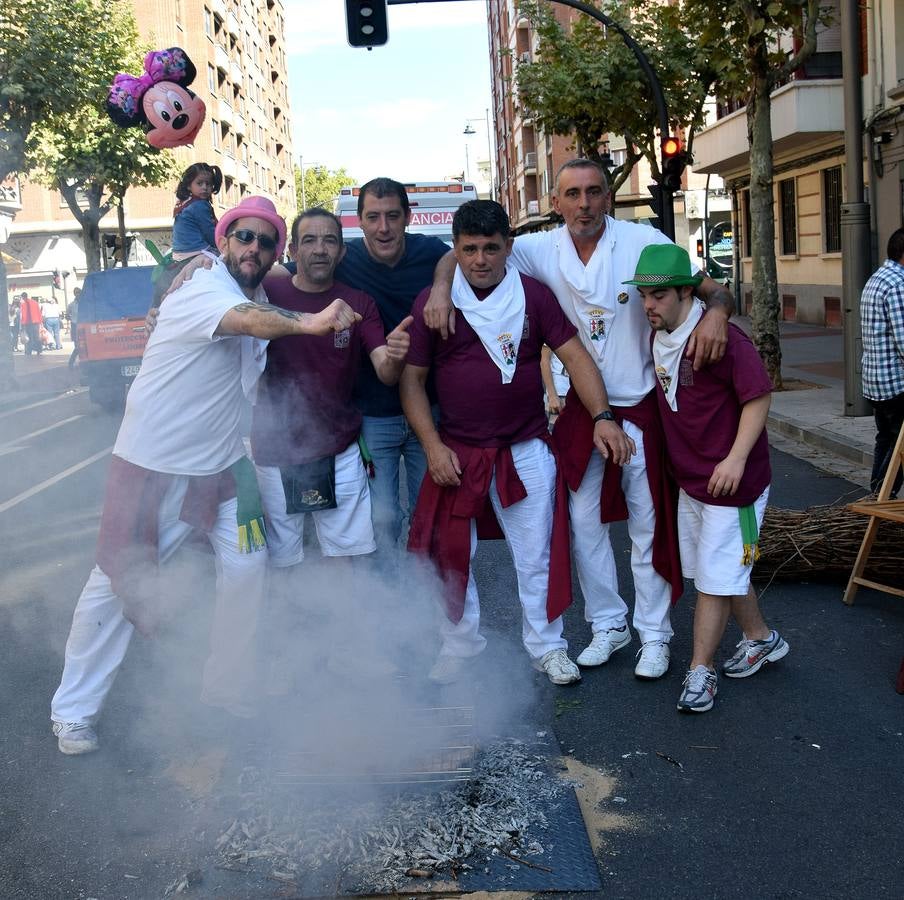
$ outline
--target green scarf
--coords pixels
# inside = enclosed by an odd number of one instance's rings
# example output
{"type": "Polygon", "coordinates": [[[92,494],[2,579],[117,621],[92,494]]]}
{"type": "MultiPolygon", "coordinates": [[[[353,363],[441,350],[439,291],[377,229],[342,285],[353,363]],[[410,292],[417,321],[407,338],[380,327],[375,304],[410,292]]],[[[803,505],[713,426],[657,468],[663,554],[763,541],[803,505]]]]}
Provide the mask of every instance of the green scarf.
{"type": "Polygon", "coordinates": [[[742,565],[749,566],[759,559],[760,555],[758,544],[758,530],[755,510],[753,505],[738,508],[740,526],[742,535],[743,546],[742,565]]]}
{"type": "Polygon", "coordinates": [[[248,457],[243,457],[230,467],[236,484],[238,540],[239,552],[250,553],[267,548],[267,544],[264,518],[255,470],[248,457]]]}

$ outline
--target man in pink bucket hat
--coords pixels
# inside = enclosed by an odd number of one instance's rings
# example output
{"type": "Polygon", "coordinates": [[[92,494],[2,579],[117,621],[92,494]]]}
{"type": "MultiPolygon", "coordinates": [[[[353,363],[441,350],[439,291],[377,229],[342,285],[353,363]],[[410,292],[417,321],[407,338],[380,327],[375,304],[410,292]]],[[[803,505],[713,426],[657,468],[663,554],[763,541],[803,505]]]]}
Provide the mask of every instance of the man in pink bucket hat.
{"type": "Polygon", "coordinates": [[[61,753],[82,754],[99,748],[95,725],[135,629],[150,637],[170,612],[164,609],[158,570],[195,527],[206,533],[217,559],[216,605],[211,629],[210,654],[203,669],[201,701],[237,716],[254,715],[255,638],[267,567],[266,540],[253,466],[246,457],[240,426],[246,399],[252,397],[265,364],[268,339],[301,334],[323,335],[349,328],[361,317],[338,298],[316,315],[289,311],[269,305],[260,283],[286,245],[286,224],[268,198],[248,196],[221,217],[215,233],[220,259],[168,297],[146,347],[140,372],[130,390],[110,467],[94,567],[78,601],[66,647],[63,676],[51,704],[51,721],[61,753]]]}

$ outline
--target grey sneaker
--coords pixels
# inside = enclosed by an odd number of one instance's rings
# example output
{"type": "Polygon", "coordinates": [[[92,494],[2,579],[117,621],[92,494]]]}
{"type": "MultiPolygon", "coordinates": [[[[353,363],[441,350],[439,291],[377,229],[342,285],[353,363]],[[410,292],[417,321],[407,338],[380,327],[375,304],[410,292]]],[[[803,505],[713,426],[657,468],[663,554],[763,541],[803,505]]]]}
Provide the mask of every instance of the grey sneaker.
{"type": "Polygon", "coordinates": [[[52,722],[53,733],[58,739],[58,747],[61,752],[67,755],[78,755],[93,752],[99,749],[99,741],[96,733],[92,727],[86,723],[68,723],[52,722]]]}
{"type": "Polygon", "coordinates": [[[556,649],[548,652],[538,659],[531,660],[533,667],[539,671],[545,672],[552,684],[561,685],[570,684],[581,680],[581,675],[577,666],[568,656],[564,649],[556,649]]]}
{"type": "Polygon", "coordinates": [[[632,641],[630,629],[625,625],[622,629],[610,629],[595,633],[590,644],[583,650],[577,658],[577,663],[582,666],[591,667],[598,666],[606,663],[614,652],[628,645],[632,641]]]}
{"type": "Polygon", "coordinates": [[[639,658],[635,668],[635,676],[642,680],[655,680],[664,676],[669,667],[670,657],[669,645],[662,641],[648,641],[643,644],[638,654],[639,658]]]}
{"type": "Polygon", "coordinates": [[[755,674],[764,664],[777,661],[786,656],[790,648],[788,643],[773,629],[768,640],[750,640],[743,638],[737,645],[737,652],[722,665],[722,672],[726,677],[737,678],[743,678],[755,674]]]}
{"type": "Polygon", "coordinates": [[[702,712],[710,710],[714,703],[714,698],[717,692],[717,677],[716,672],[701,665],[687,671],[683,684],[683,688],[677,704],[677,710],[685,712],[702,712]]]}

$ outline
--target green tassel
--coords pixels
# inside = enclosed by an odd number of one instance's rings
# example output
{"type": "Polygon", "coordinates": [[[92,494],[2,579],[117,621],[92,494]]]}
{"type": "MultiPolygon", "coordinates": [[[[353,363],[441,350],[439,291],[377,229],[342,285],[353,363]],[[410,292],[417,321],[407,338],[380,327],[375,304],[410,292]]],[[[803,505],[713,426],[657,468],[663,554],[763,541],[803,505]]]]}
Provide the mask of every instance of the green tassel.
{"type": "Polygon", "coordinates": [[[250,553],[264,549],[267,545],[265,525],[255,470],[250,460],[246,457],[241,457],[231,468],[236,487],[238,540],[239,552],[250,553]]]}
{"type": "Polygon", "coordinates": [[[742,536],[743,546],[742,565],[750,566],[759,559],[760,555],[758,543],[758,530],[755,510],[753,505],[738,508],[739,520],[742,536]]]}
{"type": "Polygon", "coordinates": [[[374,480],[375,476],[375,466],[363,435],[359,434],[357,441],[363,465],[369,478],[374,480]]]}

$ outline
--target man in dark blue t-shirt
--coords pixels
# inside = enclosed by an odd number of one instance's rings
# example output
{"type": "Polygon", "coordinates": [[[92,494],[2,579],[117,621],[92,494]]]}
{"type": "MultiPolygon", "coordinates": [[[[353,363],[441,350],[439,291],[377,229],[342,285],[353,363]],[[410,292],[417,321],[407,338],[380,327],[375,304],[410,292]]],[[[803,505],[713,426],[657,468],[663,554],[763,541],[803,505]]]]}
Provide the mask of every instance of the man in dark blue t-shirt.
{"type": "MultiPolygon", "coordinates": [[[[335,273],[337,279],[374,297],[386,332],[390,332],[410,313],[415,298],[422,289],[432,284],[436,263],[451,250],[439,237],[405,233],[412,214],[404,185],[389,178],[374,178],[361,187],[358,199],[358,213],[364,238],[347,241],[347,254],[335,273]]],[[[376,475],[371,484],[375,535],[379,551],[396,545],[402,532],[404,517],[399,491],[400,460],[404,458],[408,493],[408,510],[413,509],[426,469],[425,454],[402,412],[397,386],[389,387],[380,382],[370,362],[365,360],[356,385],[355,402],[363,415],[362,434],[374,459],[376,475]]]]}

